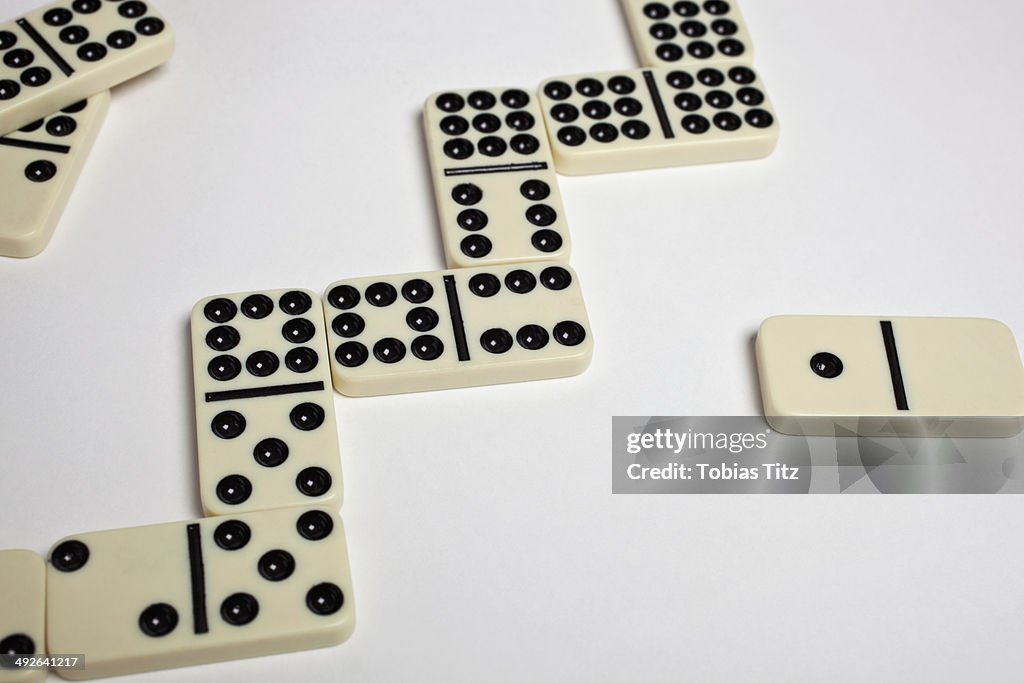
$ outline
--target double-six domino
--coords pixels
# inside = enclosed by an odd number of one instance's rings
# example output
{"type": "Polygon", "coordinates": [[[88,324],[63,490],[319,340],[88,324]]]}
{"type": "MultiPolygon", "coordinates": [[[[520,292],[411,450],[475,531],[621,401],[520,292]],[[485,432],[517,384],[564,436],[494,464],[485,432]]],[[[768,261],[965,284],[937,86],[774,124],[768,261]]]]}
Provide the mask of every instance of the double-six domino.
{"type": "Polygon", "coordinates": [[[773,152],[779,136],[779,125],[763,84],[754,69],[744,65],[710,64],[685,68],[648,68],[561,77],[547,80],[540,87],[540,98],[558,172],[574,175],[618,172],[762,158],[773,152]]]}

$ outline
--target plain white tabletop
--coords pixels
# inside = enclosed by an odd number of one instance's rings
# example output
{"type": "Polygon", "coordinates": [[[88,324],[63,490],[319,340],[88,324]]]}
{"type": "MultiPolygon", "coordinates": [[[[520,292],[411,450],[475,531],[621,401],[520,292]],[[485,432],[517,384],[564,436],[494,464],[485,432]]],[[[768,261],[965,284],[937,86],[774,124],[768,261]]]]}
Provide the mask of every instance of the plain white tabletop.
{"type": "MultiPolygon", "coordinates": [[[[997,318],[1024,335],[1021,209],[1024,4],[997,0],[746,0],[742,5],[756,47],[755,63],[775,104],[783,132],[776,153],[765,161],[561,180],[561,185],[596,344],[592,368],[576,379],[369,399],[336,397],[346,492],[342,512],[349,536],[359,622],[352,640],[337,648],[137,676],[138,681],[337,681],[1019,680],[1024,673],[1024,499],[1012,496],[612,496],[611,415],[754,415],[760,411],[751,341],[762,318],[789,313],[983,316],[997,318]]],[[[115,90],[108,118],[51,245],[39,258],[0,261],[0,424],[2,449],[0,546],[43,551],[69,533],[199,517],[188,320],[192,304],[205,295],[282,287],[322,289],[339,278],[440,269],[444,266],[420,125],[422,101],[441,88],[513,85],[532,88],[546,77],[637,66],[623,18],[615,0],[370,2],[164,0],[158,4],[177,30],[177,52],[167,65],[115,90]]],[[[0,17],[17,17],[36,0],[0,0],[0,17]]]]}

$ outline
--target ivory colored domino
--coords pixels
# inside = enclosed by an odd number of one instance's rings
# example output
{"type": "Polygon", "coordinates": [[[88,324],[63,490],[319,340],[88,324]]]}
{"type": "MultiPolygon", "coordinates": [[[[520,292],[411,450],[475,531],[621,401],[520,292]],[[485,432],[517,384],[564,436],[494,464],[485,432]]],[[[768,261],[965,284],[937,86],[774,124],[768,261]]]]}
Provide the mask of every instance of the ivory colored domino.
{"type": "Polygon", "coordinates": [[[550,147],[536,98],[524,90],[513,88],[444,91],[430,96],[424,106],[424,127],[447,266],[451,268],[544,260],[568,260],[571,245],[550,147]]]}
{"type": "Polygon", "coordinates": [[[5,188],[4,202],[0,203],[0,256],[29,257],[40,253],[49,242],[72,192],[105,118],[109,103],[109,92],[102,92],[0,138],[0,187],[5,188]]]}
{"type": "Polygon", "coordinates": [[[714,0],[653,2],[649,0],[621,0],[637,54],[644,66],[672,66],[693,67],[712,62],[718,63],[749,64],[753,59],[753,46],[746,26],[736,0],[714,0]]]}
{"type": "Polygon", "coordinates": [[[772,428],[788,434],[835,435],[836,427],[865,436],[903,435],[914,436],[1011,436],[1020,432],[1024,413],[1024,370],[1013,334],[1004,324],[994,320],[966,318],[782,316],[764,320],[757,337],[756,350],[765,415],[772,428]]]}
{"type": "Polygon", "coordinates": [[[334,387],[348,396],[370,396],[564,377],[581,373],[591,362],[593,341],[578,277],[572,269],[563,264],[534,263],[342,280],[331,285],[324,296],[334,387]]]}
{"type": "Polygon", "coordinates": [[[322,305],[318,296],[309,290],[286,289],[206,297],[194,305],[191,321],[200,493],[205,514],[218,515],[288,506],[319,505],[341,506],[343,490],[336,419],[322,305]]]}
{"type": "Polygon", "coordinates": [[[335,512],[326,508],[287,508],[239,515],[81,534],[63,539],[51,550],[47,572],[47,638],[51,652],[85,653],[85,669],[59,671],[67,679],[81,680],[331,646],[346,640],[355,628],[354,602],[344,530],[335,512]]]}
{"type": "MultiPolygon", "coordinates": [[[[0,550],[0,654],[7,655],[45,656],[45,608],[46,604],[45,563],[38,554],[26,550],[0,550]]],[[[46,669],[9,669],[0,667],[0,683],[37,683],[46,679],[46,669]]]]}
{"type": "Polygon", "coordinates": [[[539,94],[558,173],[573,175],[594,174],[754,159],[767,156],[775,149],[780,128],[762,83],[753,68],[745,66],[706,66],[676,69],[654,68],[580,75],[551,79],[542,83],[539,94]]]}
{"type": "Polygon", "coordinates": [[[174,48],[173,33],[168,23],[155,11],[150,0],[62,0],[44,6],[16,19],[0,25],[0,133],[7,133],[80,100],[95,95],[157,66],[170,58],[174,48]]]}

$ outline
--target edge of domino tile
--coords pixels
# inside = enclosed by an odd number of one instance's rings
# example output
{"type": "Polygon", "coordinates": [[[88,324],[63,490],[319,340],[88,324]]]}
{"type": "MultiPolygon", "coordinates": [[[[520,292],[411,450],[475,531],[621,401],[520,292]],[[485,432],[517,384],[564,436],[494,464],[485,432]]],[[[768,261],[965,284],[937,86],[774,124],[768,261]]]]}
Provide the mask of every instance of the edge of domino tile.
{"type": "Polygon", "coordinates": [[[351,399],[469,388],[574,377],[583,374],[591,365],[594,347],[593,333],[578,273],[569,263],[554,261],[532,261],[527,263],[510,263],[470,268],[447,268],[438,270],[344,278],[331,283],[324,289],[323,302],[333,385],[336,392],[351,399]],[[529,265],[545,268],[555,266],[564,268],[570,272],[579,288],[580,305],[584,315],[588,338],[585,350],[570,357],[541,359],[528,364],[529,372],[524,372],[522,363],[511,362],[489,367],[487,378],[480,378],[480,372],[473,367],[450,373],[438,372],[429,368],[416,374],[411,381],[408,374],[399,387],[388,378],[382,380],[374,378],[346,378],[339,374],[332,344],[331,313],[337,311],[329,302],[329,294],[335,287],[361,281],[407,280],[417,278],[438,277],[448,274],[505,269],[510,270],[529,265]],[[553,375],[547,369],[553,365],[566,368],[553,375]]]}
{"type": "MultiPolygon", "coordinates": [[[[443,171],[431,150],[431,131],[428,110],[439,95],[448,92],[453,92],[464,89],[458,88],[449,90],[445,89],[434,91],[425,98],[422,107],[421,121],[422,125],[421,131],[423,136],[423,149],[426,154],[431,177],[431,183],[434,205],[434,214],[437,226],[437,232],[444,254],[446,267],[451,268],[460,267],[455,263],[459,256],[453,252],[445,235],[445,229],[442,212],[442,204],[446,198],[442,192],[438,177],[443,171]]],[[[326,320],[327,307],[325,290],[322,300],[326,320]]],[[[335,378],[335,390],[341,392],[335,378]]]]}
{"type": "Polygon", "coordinates": [[[62,217],[105,121],[110,105],[110,91],[103,91],[88,98],[88,110],[92,118],[85,136],[76,141],[72,153],[65,158],[70,162],[62,168],[59,190],[52,198],[45,220],[18,233],[0,227],[0,256],[19,258],[28,258],[39,255],[49,244],[62,217]]]}
{"type": "MultiPolygon", "coordinates": [[[[28,579],[35,584],[36,594],[25,582],[26,575],[20,575],[21,581],[15,581],[12,588],[19,589],[16,594],[4,596],[4,601],[0,605],[0,622],[12,607],[18,612],[19,627],[34,626],[39,632],[27,632],[24,628],[18,632],[8,633],[3,631],[4,625],[0,623],[0,641],[11,635],[25,635],[32,639],[35,651],[25,656],[41,657],[46,655],[45,628],[46,596],[46,564],[44,558],[32,550],[18,548],[0,550],[0,571],[11,568],[25,570],[35,575],[28,579]]],[[[0,681],[7,683],[40,683],[46,680],[47,669],[25,669],[18,671],[5,670],[0,670],[0,681]]],[[[7,585],[0,585],[0,595],[2,595],[7,585]]],[[[0,575],[0,581],[6,582],[8,577],[0,575]]]]}
{"type": "MultiPolygon", "coordinates": [[[[303,633],[301,639],[284,640],[278,637],[266,636],[249,641],[237,641],[198,648],[183,647],[155,655],[122,659],[89,669],[89,652],[83,652],[86,669],[56,669],[59,676],[67,680],[88,680],[155,671],[168,670],[332,647],[346,642],[353,635],[356,625],[356,601],[351,572],[348,537],[343,520],[338,510],[328,507],[314,505],[301,508],[284,508],[249,512],[231,516],[216,516],[85,532],[67,535],[53,543],[43,559],[47,585],[46,621],[45,626],[48,651],[55,649],[80,652],[82,648],[75,648],[75,643],[59,643],[51,649],[54,607],[50,600],[49,588],[51,573],[63,573],[54,567],[51,560],[52,553],[64,542],[81,538],[163,527],[176,527],[184,529],[188,524],[239,519],[248,522],[255,517],[268,517],[275,514],[295,513],[319,510],[329,515],[334,523],[334,533],[340,534],[340,543],[344,551],[345,563],[335,568],[345,588],[343,609],[330,616],[335,617],[333,627],[303,633]]],[[[186,583],[190,580],[186,574],[180,578],[186,583]]]]}
{"type": "Polygon", "coordinates": [[[535,89],[557,174],[569,176],[604,175],[618,173],[761,160],[771,156],[777,147],[782,129],[778,113],[759,69],[750,64],[712,59],[698,64],[676,66],[636,66],[615,70],[605,70],[552,76],[544,79],[535,89]],[[743,67],[753,70],[765,99],[760,107],[772,113],[774,121],[770,128],[762,129],[761,135],[722,140],[679,139],[675,138],[654,144],[615,148],[594,148],[588,152],[578,152],[567,157],[562,152],[563,145],[558,139],[549,121],[548,97],[544,92],[545,86],[553,81],[573,82],[588,77],[623,75],[642,80],[642,72],[653,71],[663,75],[677,70],[695,73],[706,68],[718,69],[726,72],[733,67],[743,67]],[[615,168],[593,168],[608,156],[616,157],[615,168]],[[738,156],[729,152],[737,147],[750,150],[738,156]]]}
{"type": "MultiPolygon", "coordinates": [[[[437,228],[437,235],[442,247],[446,268],[453,268],[463,267],[457,262],[462,259],[459,254],[455,253],[445,236],[444,218],[442,214],[442,204],[446,198],[442,191],[438,176],[443,174],[443,169],[436,159],[431,147],[431,130],[428,111],[438,96],[447,92],[458,92],[468,88],[454,88],[432,91],[423,101],[421,117],[423,140],[422,138],[423,149],[427,156],[434,206],[434,212],[437,228]]],[[[325,316],[327,307],[326,292],[323,297],[325,316]]],[[[336,391],[340,392],[336,377],[334,383],[336,391]]]]}
{"type": "Polygon", "coordinates": [[[1018,381],[1024,394],[1024,364],[1021,360],[1020,349],[1013,331],[1002,321],[990,318],[962,316],[884,316],[856,315],[774,315],[763,320],[759,327],[755,342],[755,353],[763,414],[770,427],[780,433],[797,436],[867,436],[882,437],[891,436],[918,437],[1009,438],[1019,435],[1024,429],[1024,399],[1018,406],[1014,414],[995,416],[960,416],[950,425],[947,416],[838,415],[788,414],[779,408],[769,380],[764,370],[768,366],[764,339],[774,327],[796,319],[837,318],[870,320],[901,319],[944,321],[971,321],[992,326],[998,334],[1005,335],[1016,352],[1018,381]]]}
{"type": "MultiPolygon", "coordinates": [[[[103,68],[70,77],[65,81],[36,89],[6,109],[0,102],[0,135],[11,133],[19,128],[60,109],[131,80],[158,67],[170,59],[175,50],[176,40],[173,26],[166,16],[149,0],[145,0],[147,5],[164,23],[164,30],[157,39],[141,44],[137,43],[131,60],[132,68],[126,68],[123,63],[113,68],[116,73],[129,75],[109,76],[111,68],[103,68]],[[144,65],[140,69],[135,65],[144,65]]],[[[31,14],[53,7],[64,6],[63,2],[51,2],[0,22],[1,28],[31,14]]]]}

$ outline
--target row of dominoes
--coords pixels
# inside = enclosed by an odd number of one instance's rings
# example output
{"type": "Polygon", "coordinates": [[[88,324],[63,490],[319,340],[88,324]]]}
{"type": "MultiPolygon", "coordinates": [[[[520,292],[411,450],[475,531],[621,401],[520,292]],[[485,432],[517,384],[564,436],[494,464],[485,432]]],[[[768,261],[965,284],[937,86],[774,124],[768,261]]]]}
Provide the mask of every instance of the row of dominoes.
{"type": "Polygon", "coordinates": [[[780,130],[763,84],[750,64],[753,53],[745,24],[735,3],[713,0],[669,3],[621,0],[643,68],[553,78],[542,82],[536,94],[517,88],[490,88],[444,91],[430,96],[425,103],[424,126],[447,265],[451,268],[541,260],[567,260],[571,246],[556,174],[582,175],[759,158],[773,152],[780,130]]]}
{"type": "MultiPolygon", "coordinates": [[[[85,669],[58,669],[62,677],[84,679],[330,645],[348,638],[354,627],[354,606],[345,539],[337,511],[342,501],[342,481],[332,385],[345,394],[361,396],[548,378],[578,373],[590,362],[592,342],[577,275],[566,264],[534,263],[339,281],[329,286],[322,298],[302,288],[210,296],[196,303],[191,320],[200,496],[207,519],[76,535],[57,542],[45,562],[30,551],[0,551],[0,604],[12,606],[0,613],[0,653],[24,657],[43,652],[84,655],[85,669]]],[[[36,681],[45,671],[23,669],[0,674],[0,680],[36,681]]]]}
{"type": "MultiPolygon", "coordinates": [[[[307,397],[285,416],[297,430],[317,435],[290,454],[287,443],[269,437],[252,446],[249,459],[292,478],[291,498],[268,475],[252,491],[243,475],[221,475],[212,495],[237,505],[207,506],[210,517],[184,522],[80,534],[58,541],[44,559],[29,550],[0,551],[0,678],[1,682],[43,680],[48,664],[68,679],[84,679],[331,645],[347,639],[354,627],[354,605],[345,534],[337,510],[341,500],[337,436],[331,400],[315,403],[307,397]],[[78,658],[79,668],[62,668],[78,658]],[[48,658],[45,652],[71,657],[48,658]]],[[[0,27],[0,162],[4,199],[0,208],[0,255],[31,256],[45,247],[96,136],[109,104],[108,89],[164,62],[174,49],[170,25],[148,3],[137,0],[69,0],[48,5],[0,27]]],[[[241,319],[263,322],[264,326],[220,325],[202,339],[226,352],[235,345],[255,342],[278,321],[275,306],[291,317],[279,331],[293,348],[280,359],[290,373],[311,372],[325,346],[321,308],[303,292],[293,292],[276,302],[259,295],[244,299],[241,319]],[[316,310],[309,323],[300,315],[316,310]]],[[[215,418],[222,449],[200,439],[204,481],[215,469],[215,463],[234,456],[241,433],[274,432],[280,427],[269,398],[249,410],[249,426],[238,411],[220,411],[215,418]]],[[[282,390],[256,384],[240,391],[212,391],[196,404],[203,420],[207,404],[238,408],[244,398],[276,396],[282,390]]],[[[277,370],[279,359],[266,348],[247,356],[245,369],[252,377],[267,378],[277,370]]],[[[205,374],[226,381],[231,368],[227,353],[203,361],[205,374]]],[[[224,298],[204,309],[210,316],[224,298]]]]}
{"type": "Polygon", "coordinates": [[[201,498],[207,514],[219,515],[310,503],[340,505],[342,488],[332,386],[348,396],[370,396],[562,377],[582,373],[592,356],[592,339],[578,278],[567,265],[542,263],[351,279],[332,283],[321,300],[307,289],[280,290],[216,296],[203,299],[194,307],[191,324],[201,498]]]}
{"type": "MultiPolygon", "coordinates": [[[[21,657],[41,653],[82,653],[86,668],[57,670],[66,678],[83,679],[329,645],[345,640],[354,628],[354,607],[344,533],[336,512],[342,501],[342,480],[331,384],[349,395],[368,395],[543,378],[578,373],[589,363],[592,341],[577,277],[567,265],[518,263],[514,265],[335,282],[321,299],[305,289],[212,296],[197,303],[192,318],[198,454],[202,506],[209,517],[195,521],[77,535],[56,543],[46,561],[30,551],[0,552],[0,600],[12,607],[0,617],[0,653],[21,657]]],[[[20,256],[42,247],[73,184],[72,164],[65,164],[58,182],[45,186],[43,177],[14,178],[44,188],[21,203],[34,211],[19,216],[19,228],[2,248],[20,256]]],[[[108,98],[103,92],[64,113],[88,112],[94,117],[69,123],[55,115],[18,133],[79,131],[64,151],[79,168],[102,117],[108,98]]],[[[31,25],[74,27],[81,35],[107,30],[95,24],[79,32],[76,13],[102,16],[112,6],[77,2],[69,8],[54,4],[12,24],[35,42],[47,42],[31,25]]],[[[0,670],[0,680],[31,680],[45,676],[43,668],[0,670]]],[[[119,5],[117,17],[153,17],[144,4],[119,5]]],[[[9,147],[41,153],[48,143],[27,145],[8,135],[9,147]]],[[[79,97],[81,76],[61,86],[79,97]]],[[[4,50],[27,39],[3,35],[4,50]]],[[[161,30],[170,49],[170,30],[161,18],[161,30]]],[[[21,113],[10,106],[4,125],[21,113]]],[[[539,200],[551,190],[532,185],[539,200]]]]}
{"type": "MultiPolygon", "coordinates": [[[[342,482],[333,392],[364,396],[561,377],[583,372],[592,356],[593,340],[577,274],[565,262],[571,250],[555,172],[584,174],[752,158],[770,153],[779,132],[775,117],[753,68],[748,34],[734,5],[716,0],[668,3],[622,0],[645,68],[546,80],[535,95],[517,88],[444,91],[428,98],[423,115],[448,271],[341,280],[319,295],[302,288],[205,297],[192,310],[192,347],[201,499],[207,519],[78,535],[57,542],[45,562],[31,551],[0,551],[0,654],[83,654],[86,668],[59,670],[67,678],[81,679],[330,645],[344,640],[354,629],[354,607],[345,538],[337,511],[342,501],[342,482]]],[[[902,416],[912,395],[919,414],[1001,415],[1021,408],[1020,361],[1011,335],[986,321],[950,321],[780,318],[765,322],[757,343],[766,413],[793,418],[772,423],[782,428],[825,431],[823,417],[850,414],[902,416]],[[985,363],[962,363],[969,352],[984,354],[985,363]],[[945,341],[940,354],[931,345],[936,336],[945,341]]],[[[101,112],[88,129],[96,129],[107,97],[94,94],[137,72],[170,49],[170,32],[144,3],[127,0],[78,0],[49,6],[0,30],[4,64],[22,72],[0,84],[0,128],[19,125],[61,105],[67,110],[21,132],[67,130],[66,114],[101,112]],[[29,68],[35,58],[16,51],[29,40],[48,58],[72,70],[60,85],[29,68]],[[106,46],[130,56],[139,36],[167,41],[163,53],[153,48],[104,71],[107,48],[89,36],[103,34],[106,46]],[[41,95],[34,108],[19,98],[27,87],[41,95]],[[138,37],[108,23],[131,19],[138,37]],[[74,45],[79,64],[55,45],[74,45]],[[85,109],[65,103],[87,96],[85,109]]],[[[42,670],[0,671],[0,680],[33,680],[42,670]]],[[[47,221],[70,190],[72,172],[59,195],[48,195],[47,221]]],[[[40,162],[32,172],[42,178],[50,167],[40,162]]],[[[75,145],[79,166],[89,145],[75,145]]],[[[46,151],[20,142],[8,148],[46,151]]]]}
{"type": "MultiPolygon", "coordinates": [[[[760,78],[749,65],[753,52],[739,8],[722,0],[664,3],[622,0],[644,68],[550,79],[542,84],[537,95],[515,88],[469,90],[440,93],[426,102],[425,127],[448,267],[566,259],[571,247],[555,173],[588,174],[755,158],[770,154],[778,137],[778,124],[760,78]]],[[[167,60],[173,50],[173,33],[165,20],[141,0],[63,0],[0,26],[0,177],[15,199],[0,206],[0,255],[25,257],[39,253],[47,245],[103,121],[112,87],[167,60]]]]}
{"type": "MultiPolygon", "coordinates": [[[[309,290],[294,289],[209,297],[197,303],[192,316],[194,381],[201,500],[208,519],[80,535],[57,542],[46,563],[27,550],[0,553],[0,588],[12,608],[0,622],[0,653],[83,653],[86,669],[59,670],[68,678],[87,678],[333,644],[349,636],[355,621],[344,536],[335,513],[342,501],[342,479],[331,385],[347,395],[361,396],[548,378],[581,373],[590,362],[593,342],[577,276],[567,264],[569,242],[555,171],[555,157],[565,172],[597,172],[710,161],[699,145],[664,144],[678,134],[703,135],[710,127],[670,121],[661,90],[673,88],[681,111],[695,113],[705,98],[724,112],[724,99],[711,88],[757,80],[746,71],[643,71],[597,76],[608,82],[607,97],[593,76],[549,82],[537,97],[519,89],[450,91],[430,97],[423,119],[449,267],[457,270],[342,281],[329,286],[322,301],[309,290]]],[[[73,97],[92,97],[4,139],[12,150],[57,153],[51,142],[23,140],[27,133],[70,136],[60,153],[70,157],[58,174],[53,160],[34,161],[14,180],[39,191],[21,203],[33,210],[5,223],[2,251],[27,256],[44,246],[102,119],[108,95],[90,93],[157,64],[157,51],[149,47],[146,64],[136,47],[134,57],[104,71],[73,70],[59,83],[38,83],[31,103],[11,79],[1,79],[0,131],[21,125],[73,97]]],[[[7,66],[26,66],[32,59],[14,51],[30,41],[55,63],[53,44],[89,44],[89,34],[107,34],[109,46],[130,42],[109,22],[132,18],[146,38],[162,34],[160,61],[171,52],[171,30],[143,4],[78,1],[67,7],[56,3],[12,24],[0,41],[7,66]]],[[[760,155],[733,150],[718,159],[760,155]]],[[[26,680],[42,672],[21,670],[14,673],[26,680]]],[[[737,128],[723,119],[714,124],[724,131],[737,128]]]]}

